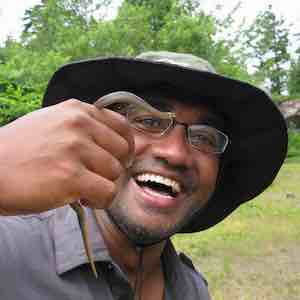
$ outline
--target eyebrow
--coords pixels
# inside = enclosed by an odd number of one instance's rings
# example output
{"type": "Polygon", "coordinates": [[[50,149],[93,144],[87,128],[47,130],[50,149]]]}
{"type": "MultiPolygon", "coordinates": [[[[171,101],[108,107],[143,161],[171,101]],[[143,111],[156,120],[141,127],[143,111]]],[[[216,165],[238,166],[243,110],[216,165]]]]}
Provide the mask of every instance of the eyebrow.
{"type": "Polygon", "coordinates": [[[155,108],[161,111],[172,111],[174,107],[169,101],[170,96],[166,96],[164,92],[160,90],[160,91],[149,89],[151,90],[145,90],[133,91],[134,95],[135,94],[144,100],[155,108]]]}
{"type": "MultiPolygon", "coordinates": [[[[219,130],[224,130],[225,128],[225,122],[223,118],[218,114],[213,111],[211,107],[208,107],[208,111],[206,115],[204,116],[198,117],[200,118],[191,124],[200,125],[206,125],[211,126],[219,130]]],[[[150,100],[146,99],[147,102],[154,107],[161,111],[170,111],[170,112],[174,111],[174,106],[176,106],[163,98],[160,99],[156,97],[151,98],[150,100]]],[[[195,108],[197,107],[196,105],[195,108]]]]}
{"type": "Polygon", "coordinates": [[[224,130],[225,128],[225,123],[224,119],[220,116],[212,112],[209,112],[208,115],[203,118],[201,118],[194,123],[197,124],[202,124],[214,127],[215,128],[220,130],[224,130]]]}
{"type": "Polygon", "coordinates": [[[156,95],[157,96],[146,95],[142,97],[144,100],[155,108],[161,111],[173,111],[174,109],[174,105],[165,99],[164,97],[156,95]]]}
{"type": "MultiPolygon", "coordinates": [[[[143,99],[148,103],[157,109],[161,111],[165,111],[169,112],[174,111],[174,107],[175,107],[174,103],[170,102],[170,100],[167,96],[150,92],[144,92],[137,94],[137,95],[143,99]]],[[[225,122],[224,118],[220,115],[214,112],[214,108],[207,104],[208,103],[202,103],[208,108],[208,112],[206,116],[205,117],[201,117],[192,124],[198,125],[197,124],[201,125],[202,124],[210,126],[217,128],[215,129],[224,130],[225,128],[225,122]]]]}

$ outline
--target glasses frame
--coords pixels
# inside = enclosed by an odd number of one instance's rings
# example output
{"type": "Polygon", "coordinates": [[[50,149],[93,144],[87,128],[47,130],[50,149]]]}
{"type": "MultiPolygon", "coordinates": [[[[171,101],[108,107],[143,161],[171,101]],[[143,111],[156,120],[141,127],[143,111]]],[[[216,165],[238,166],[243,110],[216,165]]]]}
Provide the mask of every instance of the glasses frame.
{"type": "MultiPolygon", "coordinates": [[[[140,107],[157,117],[164,119],[170,119],[170,125],[160,133],[159,132],[158,137],[164,136],[168,132],[177,125],[181,125],[184,126],[189,144],[197,150],[214,154],[220,154],[224,153],[227,147],[229,142],[229,138],[226,134],[219,130],[213,127],[204,124],[200,124],[190,125],[176,120],[176,113],[172,112],[164,112],[160,111],[152,106],[144,100],[136,95],[129,92],[123,91],[119,91],[108,94],[98,99],[94,104],[99,110],[110,105],[118,103],[122,104],[126,104],[134,106],[140,107]],[[193,145],[190,139],[190,132],[192,126],[197,126],[208,128],[212,128],[226,140],[220,151],[206,151],[197,147],[193,145]]],[[[147,134],[151,134],[151,133],[135,126],[130,122],[128,115],[129,112],[127,111],[125,116],[129,121],[130,125],[135,128],[135,129],[147,134]]]]}
{"type": "MultiPolygon", "coordinates": [[[[186,123],[177,121],[176,118],[176,113],[172,112],[164,112],[164,116],[163,117],[165,119],[169,119],[170,121],[168,126],[160,132],[155,133],[155,137],[161,137],[163,136],[172,130],[176,125],[180,125],[184,127],[186,132],[186,136],[190,145],[196,149],[200,151],[202,151],[215,154],[220,154],[224,153],[226,149],[229,142],[229,138],[226,134],[219,130],[211,126],[203,124],[194,124],[190,125],[186,123]],[[198,147],[193,144],[191,138],[191,133],[192,127],[203,128],[211,128],[216,131],[219,135],[221,135],[225,142],[219,151],[208,151],[203,149],[205,148],[198,147]]],[[[131,111],[127,111],[125,115],[131,126],[135,128],[137,130],[147,134],[152,135],[152,133],[148,131],[138,127],[133,124],[129,115],[131,111]]],[[[161,116],[154,116],[159,118],[163,119],[162,118],[161,116]]]]}

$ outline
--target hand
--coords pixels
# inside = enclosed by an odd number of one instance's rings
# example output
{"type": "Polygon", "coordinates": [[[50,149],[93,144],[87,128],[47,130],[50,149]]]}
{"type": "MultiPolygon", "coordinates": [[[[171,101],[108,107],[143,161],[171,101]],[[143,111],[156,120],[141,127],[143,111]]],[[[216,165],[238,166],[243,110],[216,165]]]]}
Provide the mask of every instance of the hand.
{"type": "Polygon", "coordinates": [[[108,207],[116,193],[116,186],[115,181],[123,171],[128,157],[133,153],[134,143],[128,122],[123,116],[107,109],[98,110],[95,106],[75,100],[69,100],[59,104],[33,112],[5,126],[0,128],[0,214],[10,215],[39,212],[65,205],[81,198],[85,200],[85,204],[91,207],[100,208],[108,207]]]}

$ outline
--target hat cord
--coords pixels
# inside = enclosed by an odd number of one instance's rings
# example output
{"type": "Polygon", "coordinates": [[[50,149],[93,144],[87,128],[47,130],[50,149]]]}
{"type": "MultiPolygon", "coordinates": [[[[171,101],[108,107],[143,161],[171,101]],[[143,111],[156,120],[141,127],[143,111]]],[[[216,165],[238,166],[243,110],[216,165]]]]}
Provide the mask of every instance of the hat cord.
{"type": "Polygon", "coordinates": [[[138,255],[138,263],[135,281],[134,286],[134,300],[140,300],[142,299],[142,295],[143,277],[143,264],[144,248],[142,247],[136,247],[136,248],[138,255]]]}

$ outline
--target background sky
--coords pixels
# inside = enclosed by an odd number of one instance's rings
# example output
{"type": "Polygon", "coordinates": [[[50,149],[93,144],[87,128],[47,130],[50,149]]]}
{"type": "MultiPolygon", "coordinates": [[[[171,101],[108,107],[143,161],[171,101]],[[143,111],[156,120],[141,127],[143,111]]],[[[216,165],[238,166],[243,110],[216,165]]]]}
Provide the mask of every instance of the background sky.
{"type": "MultiPolygon", "coordinates": [[[[239,21],[246,17],[247,22],[251,22],[259,11],[264,10],[271,3],[277,16],[282,16],[287,20],[287,24],[291,24],[291,31],[293,34],[300,33],[300,1],[294,0],[243,0],[241,8],[236,16],[239,21]]],[[[0,0],[0,44],[6,39],[8,35],[15,37],[19,35],[22,30],[22,18],[26,9],[41,2],[38,0],[0,0]]],[[[203,0],[203,8],[207,11],[213,11],[217,4],[221,4],[224,8],[224,13],[230,11],[238,2],[238,0],[203,0]]]]}

